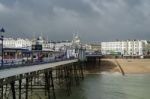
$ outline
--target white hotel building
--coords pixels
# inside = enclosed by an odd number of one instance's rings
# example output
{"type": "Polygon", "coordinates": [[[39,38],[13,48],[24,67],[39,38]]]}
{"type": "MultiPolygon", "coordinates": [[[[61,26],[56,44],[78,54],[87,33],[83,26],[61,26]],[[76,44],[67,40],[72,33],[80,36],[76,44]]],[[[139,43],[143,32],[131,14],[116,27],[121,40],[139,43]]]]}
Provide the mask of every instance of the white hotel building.
{"type": "Polygon", "coordinates": [[[38,44],[42,45],[43,51],[57,51],[64,50],[66,46],[67,47],[68,47],[72,46],[72,42],[67,40],[67,41],[50,42],[44,39],[44,38],[40,36],[36,39],[30,40],[29,39],[17,38],[18,39],[10,38],[4,38],[3,47],[6,48],[18,48],[27,49],[31,50],[32,45],[38,44]]]}
{"type": "Polygon", "coordinates": [[[121,55],[128,56],[140,56],[144,55],[145,47],[145,46],[147,43],[147,41],[145,40],[125,40],[127,41],[122,41],[108,42],[101,42],[101,51],[103,55],[114,53],[120,53],[121,55]]]}
{"type": "Polygon", "coordinates": [[[31,48],[32,43],[31,40],[27,39],[17,38],[18,39],[8,38],[4,38],[4,43],[3,41],[4,48],[31,48]]]}

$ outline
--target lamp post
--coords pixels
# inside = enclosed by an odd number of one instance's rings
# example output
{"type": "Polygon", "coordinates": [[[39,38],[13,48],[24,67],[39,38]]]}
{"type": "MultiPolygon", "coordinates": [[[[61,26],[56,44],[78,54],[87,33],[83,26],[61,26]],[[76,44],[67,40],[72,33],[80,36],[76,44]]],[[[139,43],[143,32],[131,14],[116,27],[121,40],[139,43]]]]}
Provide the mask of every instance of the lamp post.
{"type": "Polygon", "coordinates": [[[4,54],[3,50],[4,52],[3,47],[3,38],[4,38],[3,34],[5,31],[3,27],[0,29],[1,35],[2,47],[2,54],[1,58],[2,56],[1,63],[1,67],[3,67],[3,55],[4,57],[3,53],[4,54]]]}

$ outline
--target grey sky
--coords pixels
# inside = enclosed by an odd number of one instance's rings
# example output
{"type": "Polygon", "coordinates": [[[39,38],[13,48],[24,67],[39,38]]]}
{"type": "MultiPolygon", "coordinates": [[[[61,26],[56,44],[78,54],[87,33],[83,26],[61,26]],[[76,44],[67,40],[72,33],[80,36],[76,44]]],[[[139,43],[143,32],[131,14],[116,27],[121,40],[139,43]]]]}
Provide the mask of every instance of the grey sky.
{"type": "Polygon", "coordinates": [[[0,27],[4,27],[8,35],[15,37],[33,37],[33,35],[39,36],[43,32],[43,36],[47,37],[52,40],[61,40],[72,39],[72,35],[77,32],[83,40],[88,41],[111,41],[117,39],[150,39],[150,0],[0,0],[0,27]]]}

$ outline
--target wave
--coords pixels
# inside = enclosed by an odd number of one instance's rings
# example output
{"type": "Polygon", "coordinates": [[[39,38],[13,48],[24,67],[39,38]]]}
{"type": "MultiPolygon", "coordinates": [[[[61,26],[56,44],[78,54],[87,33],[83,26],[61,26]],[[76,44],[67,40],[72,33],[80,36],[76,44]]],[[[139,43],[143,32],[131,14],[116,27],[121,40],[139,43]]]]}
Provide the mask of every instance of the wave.
{"type": "Polygon", "coordinates": [[[111,75],[118,76],[123,75],[119,72],[102,72],[99,74],[106,75],[111,75]]]}

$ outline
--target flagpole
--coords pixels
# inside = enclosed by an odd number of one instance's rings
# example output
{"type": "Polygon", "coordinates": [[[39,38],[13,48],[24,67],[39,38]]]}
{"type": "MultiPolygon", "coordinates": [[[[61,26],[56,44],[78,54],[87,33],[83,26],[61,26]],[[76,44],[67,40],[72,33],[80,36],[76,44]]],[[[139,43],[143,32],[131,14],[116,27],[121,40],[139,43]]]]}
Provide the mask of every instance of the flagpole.
{"type": "Polygon", "coordinates": [[[3,34],[5,31],[3,27],[2,27],[0,31],[1,32],[1,36],[2,46],[2,58],[1,63],[1,67],[3,67],[3,60],[4,56],[3,58],[4,54],[3,56],[4,52],[3,45],[3,38],[4,38],[3,34]]]}
{"type": "Polygon", "coordinates": [[[1,64],[2,62],[1,67],[3,67],[3,55],[4,57],[3,52],[3,35],[1,35],[2,41],[2,60],[1,64]]]}

